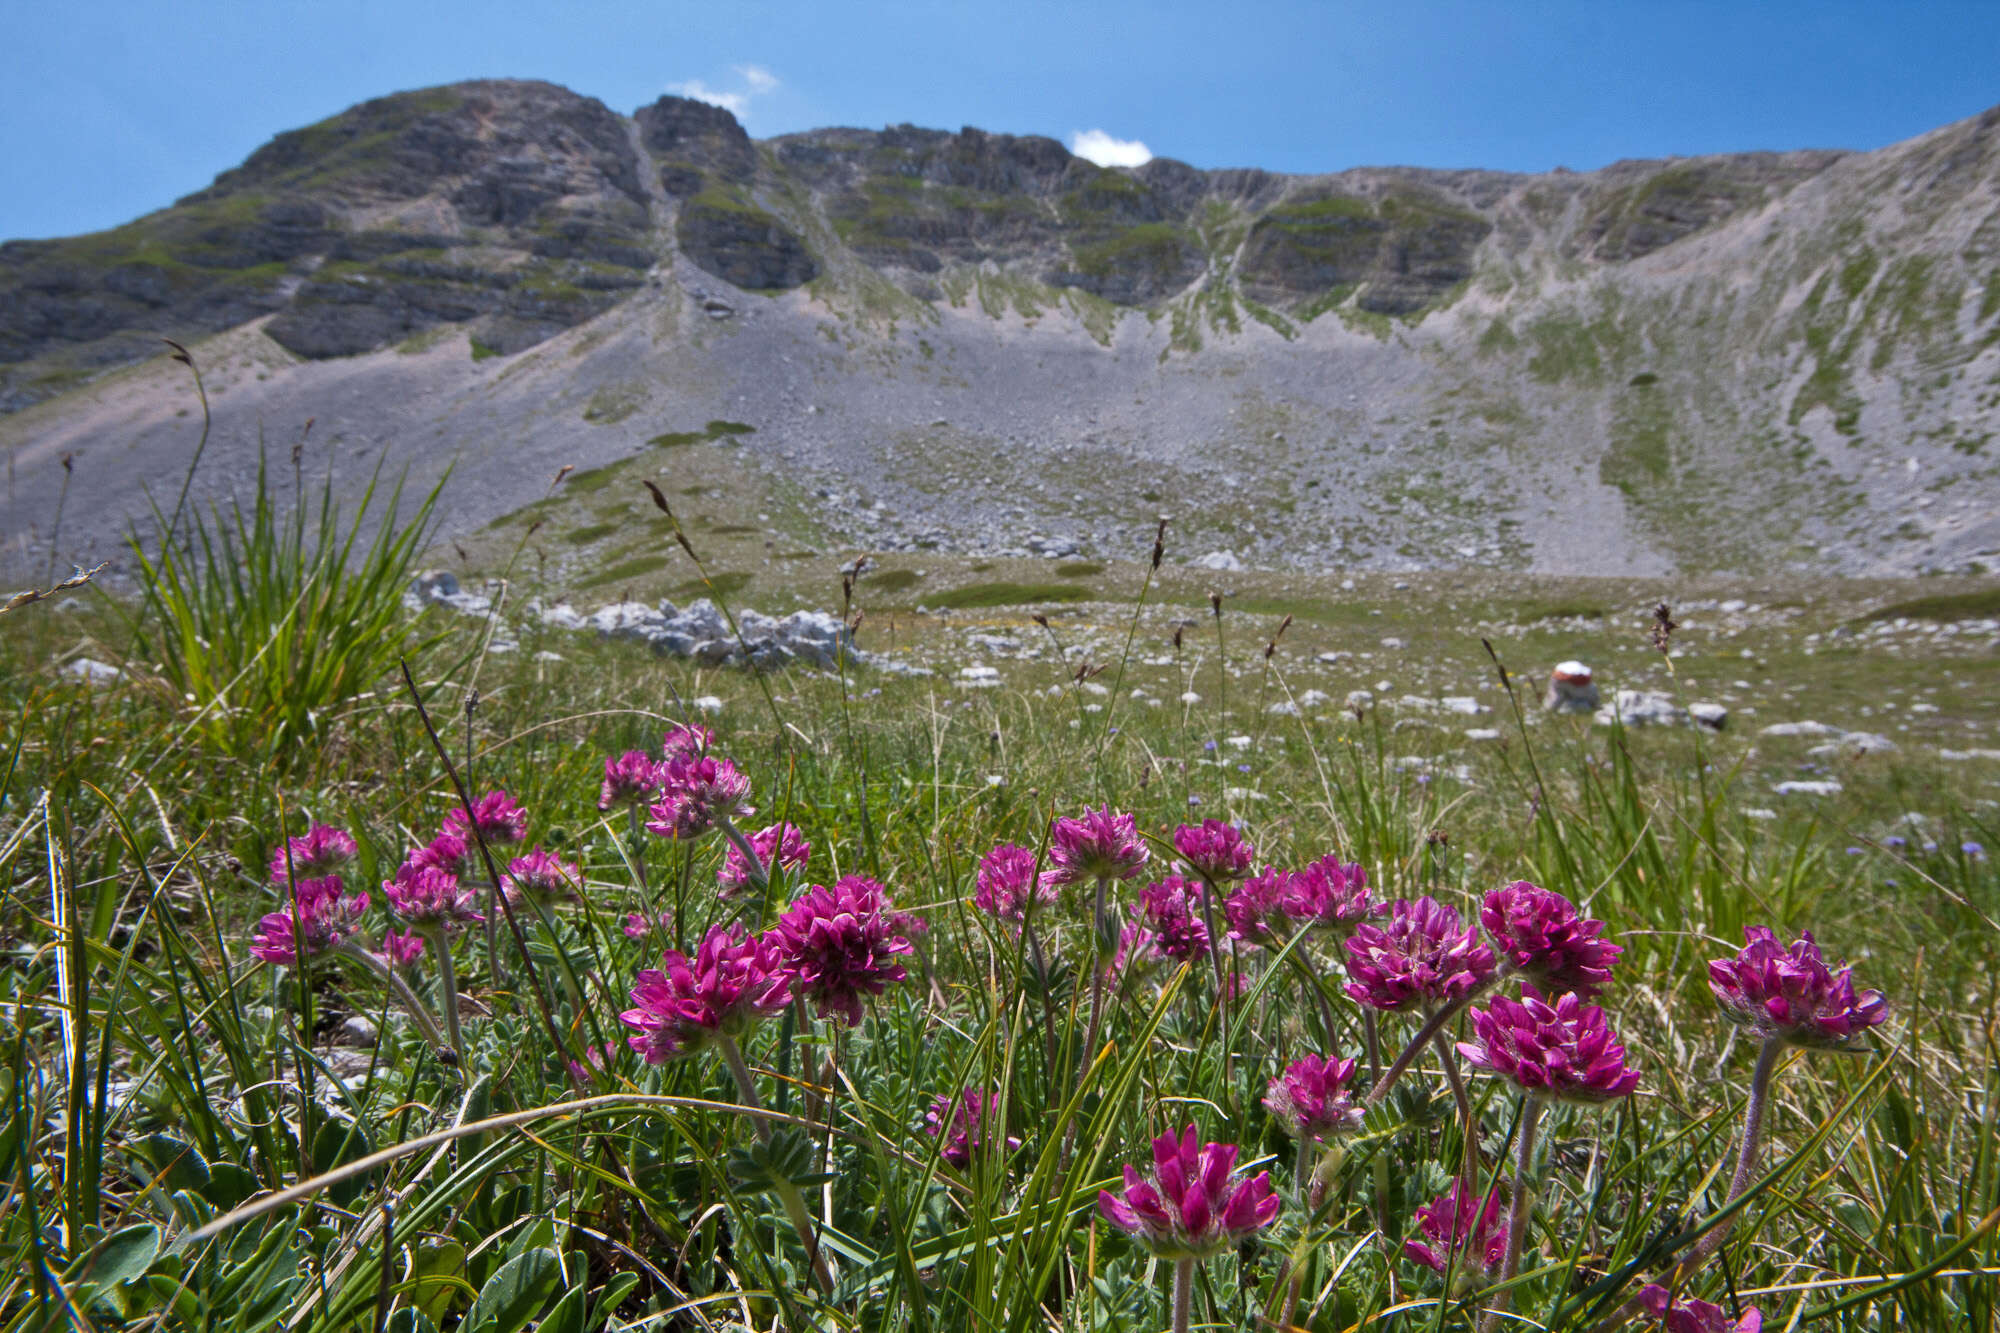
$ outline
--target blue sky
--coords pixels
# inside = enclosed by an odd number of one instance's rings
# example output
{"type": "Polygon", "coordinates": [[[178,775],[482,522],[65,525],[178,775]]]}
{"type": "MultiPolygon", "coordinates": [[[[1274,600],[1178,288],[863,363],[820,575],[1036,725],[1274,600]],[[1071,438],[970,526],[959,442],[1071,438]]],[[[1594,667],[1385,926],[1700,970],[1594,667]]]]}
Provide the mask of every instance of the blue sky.
{"type": "Polygon", "coordinates": [[[1622,158],[1798,146],[1875,148],[2000,103],[2000,3],[1861,3],[1736,0],[1732,3],[1467,3],[1129,2],[883,3],[514,3],[510,0],[212,0],[50,4],[0,0],[0,238],[69,234],[118,224],[200,187],[273,135],[390,91],[485,76],[544,77],[627,112],[677,86],[732,100],[756,137],[825,125],[920,124],[1072,137],[1091,130],[1197,164],[1311,172],[1367,164],[1585,169],[1622,158]]]}

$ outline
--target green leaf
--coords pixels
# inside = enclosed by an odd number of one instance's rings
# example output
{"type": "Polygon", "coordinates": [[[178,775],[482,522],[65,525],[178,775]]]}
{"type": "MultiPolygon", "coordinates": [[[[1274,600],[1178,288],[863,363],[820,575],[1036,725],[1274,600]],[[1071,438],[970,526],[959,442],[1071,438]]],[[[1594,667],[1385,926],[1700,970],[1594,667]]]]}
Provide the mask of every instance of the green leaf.
{"type": "Polygon", "coordinates": [[[432,1321],[441,1320],[450,1308],[461,1283],[467,1251],[465,1246],[455,1241],[421,1244],[412,1253],[406,1278],[409,1290],[408,1300],[432,1321]]]}
{"type": "Polygon", "coordinates": [[[588,1291],[587,1285],[578,1285],[568,1290],[539,1326],[536,1333],[585,1333],[588,1291]]]}
{"type": "Polygon", "coordinates": [[[423,1311],[409,1306],[404,1306],[392,1311],[384,1326],[385,1333],[436,1333],[436,1325],[423,1311]]]}
{"type": "Polygon", "coordinates": [[[89,1280],[102,1286],[114,1286],[142,1276],[159,1250],[161,1234],[157,1225],[146,1223],[126,1227],[110,1234],[96,1248],[89,1258],[85,1274],[89,1280]]]}
{"type": "Polygon", "coordinates": [[[783,1185],[804,1186],[822,1178],[814,1170],[814,1144],[803,1132],[793,1128],[786,1128],[773,1134],[768,1141],[758,1140],[731,1153],[728,1164],[730,1174],[748,1189],[758,1191],[770,1190],[783,1185]]]}
{"type": "Polygon", "coordinates": [[[587,1324],[591,1328],[603,1328],[621,1303],[640,1282],[639,1274],[622,1272],[611,1276],[605,1283],[587,1324]]]}
{"type": "Polygon", "coordinates": [[[211,1180],[212,1168],[195,1147],[173,1136],[162,1133],[154,1133],[132,1141],[127,1146],[152,1168],[162,1184],[170,1191],[187,1190],[201,1191],[211,1180]]]}
{"type": "Polygon", "coordinates": [[[506,1262],[484,1286],[462,1325],[463,1333],[519,1333],[541,1310],[556,1286],[560,1276],[560,1259],[552,1249],[534,1249],[506,1262]]]}
{"type": "Polygon", "coordinates": [[[249,1169],[232,1162],[217,1162],[209,1165],[209,1177],[207,1183],[198,1190],[212,1205],[221,1210],[232,1209],[248,1199],[260,1189],[260,1182],[249,1169]]]}
{"type": "MultiPolygon", "coordinates": [[[[323,1124],[313,1137],[311,1159],[315,1172],[321,1174],[366,1156],[374,1150],[366,1131],[357,1123],[349,1124],[330,1120],[323,1124]]],[[[372,1173],[328,1187],[327,1194],[335,1203],[345,1207],[380,1180],[380,1172],[372,1173]]]]}

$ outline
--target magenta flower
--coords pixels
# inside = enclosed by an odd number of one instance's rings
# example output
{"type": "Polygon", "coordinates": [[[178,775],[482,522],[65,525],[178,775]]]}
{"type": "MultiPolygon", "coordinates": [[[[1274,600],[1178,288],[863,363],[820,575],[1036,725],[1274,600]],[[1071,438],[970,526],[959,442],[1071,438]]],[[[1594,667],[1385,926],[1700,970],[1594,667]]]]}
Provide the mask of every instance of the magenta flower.
{"type": "Polygon", "coordinates": [[[1127,879],[1139,873],[1150,853],[1138,833],[1134,815],[1113,811],[1108,805],[1076,817],[1060,817],[1052,823],[1048,858],[1051,878],[1058,886],[1102,879],[1127,879]]]}
{"type": "Polygon", "coordinates": [[[277,885],[325,877],[339,871],[359,852],[355,839],[344,830],[324,824],[312,824],[305,835],[290,838],[274,852],[270,866],[270,881],[277,885]]]}
{"type": "Polygon", "coordinates": [[[791,1000],[790,982],[775,932],[747,937],[738,925],[716,925],[706,934],[692,961],[676,949],[665,952],[661,969],[640,971],[630,992],[634,1007],[620,1014],[621,1022],[636,1031],[627,1044],[653,1065],[694,1053],[723,1037],[737,1039],[760,1020],[783,1009],[791,1000]]]}
{"type": "Polygon", "coordinates": [[[327,952],[356,931],[371,899],[366,892],[348,894],[339,875],[295,882],[293,890],[298,932],[295,938],[292,910],[269,913],[260,919],[248,951],[265,962],[288,965],[327,952]]]}
{"type": "Polygon", "coordinates": [[[1606,926],[1602,921],[1581,917],[1568,898],[1525,881],[1518,881],[1486,894],[1480,920],[1497,946],[1506,972],[1520,975],[1547,992],[1573,992],[1587,999],[1594,997],[1609,980],[1611,970],[1623,949],[1601,938],[1606,926]]]}
{"type": "MultiPolygon", "coordinates": [[[[766,876],[773,876],[779,869],[800,870],[807,864],[812,846],[794,825],[787,822],[769,826],[751,835],[749,840],[766,876]]],[[[724,864],[718,871],[719,896],[726,900],[748,889],[751,884],[751,869],[741,850],[732,842],[727,846],[724,864]]]]}
{"type": "Polygon", "coordinates": [[[660,789],[659,766],[646,752],[634,750],[619,756],[606,758],[598,808],[602,811],[608,811],[617,806],[638,807],[649,804],[660,789]]]}
{"type": "Polygon", "coordinates": [[[625,917],[621,927],[623,933],[629,938],[637,940],[645,938],[652,933],[653,924],[643,913],[629,913],[625,917]]]}
{"type": "Polygon", "coordinates": [[[1177,1260],[1206,1258],[1240,1243],[1275,1220],[1280,1204],[1266,1171],[1245,1179],[1232,1176],[1240,1150],[1236,1145],[1199,1142],[1192,1124],[1178,1137],[1170,1131],[1153,1140],[1153,1170],[1144,1174],[1128,1164],[1124,1169],[1125,1188],[1119,1193],[1101,1190],[1098,1201],[1101,1214],[1156,1255],[1177,1260]]]}
{"type": "MultiPolygon", "coordinates": [[[[995,1144],[993,1122],[998,1118],[999,1094],[968,1087],[958,1097],[945,1093],[935,1099],[925,1115],[925,1131],[931,1138],[942,1138],[940,1157],[960,1171],[967,1169],[974,1157],[995,1144]]],[[[1010,1135],[1003,1141],[1009,1154],[1021,1147],[1022,1139],[1010,1135]]]]}
{"type": "Polygon", "coordinates": [[[615,1066],[624,1049],[616,1043],[608,1042],[600,1046],[586,1043],[582,1049],[582,1059],[571,1058],[566,1065],[573,1077],[580,1083],[590,1082],[596,1073],[615,1066]]]}
{"type": "Polygon", "coordinates": [[[434,869],[453,876],[464,874],[469,849],[464,839],[453,832],[441,832],[428,844],[411,852],[396,872],[399,880],[424,869],[434,869]]]}
{"type": "Polygon", "coordinates": [[[424,955],[427,945],[423,936],[413,931],[405,933],[390,930],[385,932],[383,939],[383,954],[393,966],[412,966],[424,955]]]}
{"type": "Polygon", "coordinates": [[[483,922],[485,917],[476,910],[477,889],[465,885],[455,876],[434,867],[424,867],[383,882],[382,889],[393,913],[404,922],[420,928],[454,931],[464,924],[483,922]]]}
{"type": "Polygon", "coordinates": [[[814,1002],[821,1017],[841,1016],[853,1027],[862,1019],[862,995],[880,996],[888,983],[905,980],[908,972],[893,958],[913,951],[909,940],[891,930],[885,890],[873,880],[850,875],[829,888],[809,885],[780,918],[772,932],[780,942],[784,963],[797,996],[814,1002]]]}
{"type": "Polygon", "coordinates": [[[1624,1049],[1609,1028],[1602,1008],[1587,1004],[1573,991],[1551,1001],[1531,985],[1526,985],[1521,1002],[1497,995],[1486,1010],[1473,1009],[1470,1016],[1477,1043],[1458,1043],[1458,1049],[1470,1063],[1509,1078],[1530,1095],[1587,1105],[1614,1100],[1632,1093],[1641,1075],[1624,1064],[1624,1049]]]}
{"type": "MultiPolygon", "coordinates": [[[[484,794],[472,802],[471,826],[476,828],[480,838],[488,844],[511,844],[524,840],[528,819],[527,813],[503,790],[495,790],[484,794]]],[[[447,811],[443,821],[443,832],[456,836],[470,846],[467,815],[462,807],[447,811]]]]}
{"type": "Polygon", "coordinates": [[[1236,826],[1221,820],[1205,819],[1199,825],[1183,824],[1174,831],[1173,840],[1176,850],[1192,870],[1210,883],[1221,885],[1250,875],[1254,858],[1254,849],[1236,826]]]}
{"type": "Polygon", "coordinates": [[[537,846],[527,855],[513,859],[501,880],[502,890],[510,903],[519,903],[525,898],[547,903],[578,899],[584,878],[578,865],[565,861],[558,855],[537,846]]]}
{"type": "Polygon", "coordinates": [[[1668,1290],[1656,1284],[1649,1284],[1639,1292],[1639,1304],[1665,1333],[1762,1333],[1763,1323],[1761,1312],[1755,1306],[1745,1309],[1740,1319],[1733,1320],[1722,1308],[1711,1303],[1694,1299],[1677,1303],[1668,1290]]]}
{"type": "Polygon", "coordinates": [[[1364,1118],[1363,1109],[1355,1104],[1348,1087],[1356,1070],[1356,1061],[1309,1054],[1292,1063],[1281,1076],[1270,1081],[1263,1102],[1290,1137],[1322,1141],[1357,1130],[1364,1118]]]}
{"type": "Polygon", "coordinates": [[[1162,957],[1157,934],[1145,923],[1143,910],[1135,907],[1132,920],[1121,928],[1115,949],[1103,969],[1103,976],[1108,981],[1120,978],[1141,980],[1162,957]]]}
{"type": "Polygon", "coordinates": [[[1023,920],[1031,901],[1040,906],[1054,905],[1059,896],[1059,886],[1046,880],[1038,883],[1035,876],[1035,855],[1029,848],[1009,843],[1002,843],[994,847],[978,864],[974,905],[995,917],[1016,922],[1023,920]]]}
{"type": "Polygon", "coordinates": [[[1291,917],[1337,938],[1343,938],[1357,925],[1387,915],[1389,905],[1375,901],[1370,894],[1365,868],[1358,863],[1343,863],[1333,854],[1315,861],[1288,878],[1285,891],[1286,911],[1291,917]]]}
{"type": "Polygon", "coordinates": [[[749,779],[728,760],[702,754],[682,753],[664,763],[658,770],[662,789],[660,799],[652,805],[647,829],[660,836],[682,840],[695,839],[711,831],[720,819],[747,816],[755,811],[741,802],[750,789],[749,779]]]}
{"type": "Polygon", "coordinates": [[[1856,1046],[1862,1033],[1886,1018],[1886,1002],[1880,991],[1854,992],[1850,966],[1831,971],[1809,931],[1786,950],[1767,927],[1746,927],[1746,945],[1735,958],[1709,962],[1710,987],[1727,1018],[1768,1038],[1777,1038],[1798,1046],[1839,1049],[1856,1046]]]}
{"type": "Polygon", "coordinates": [[[1213,945],[1201,913],[1202,902],[1207,892],[1206,885],[1175,875],[1149,885],[1141,891],[1137,907],[1140,918],[1155,936],[1155,946],[1161,955],[1175,962],[1193,962],[1209,958],[1213,945]]]}
{"type": "Polygon", "coordinates": [[[1246,879],[1234,889],[1224,901],[1224,912],[1229,926],[1228,937],[1248,944],[1269,946],[1282,943],[1294,924],[1287,908],[1290,874],[1268,865],[1262,873],[1246,879]]]}
{"type": "Polygon", "coordinates": [[[669,761],[685,756],[698,757],[707,753],[714,743],[715,737],[711,729],[701,724],[671,724],[664,734],[662,742],[662,760],[669,761]]]}
{"type": "Polygon", "coordinates": [[[1396,900],[1384,925],[1361,922],[1346,942],[1350,980],[1344,989],[1357,1001],[1383,1011],[1402,1011],[1413,1007],[1428,1011],[1456,1000],[1483,986],[1493,974],[1495,962],[1492,952],[1479,942],[1476,929],[1465,927],[1456,911],[1426,896],[1414,901],[1396,900]]]}
{"type": "Polygon", "coordinates": [[[1405,1257],[1442,1275],[1448,1271],[1455,1256],[1463,1256],[1487,1272],[1499,1269],[1505,1258],[1506,1236],[1499,1190],[1489,1191],[1482,1204],[1460,1180],[1442,1196],[1416,1210],[1416,1221],[1426,1240],[1406,1239],[1403,1249],[1405,1257]]]}

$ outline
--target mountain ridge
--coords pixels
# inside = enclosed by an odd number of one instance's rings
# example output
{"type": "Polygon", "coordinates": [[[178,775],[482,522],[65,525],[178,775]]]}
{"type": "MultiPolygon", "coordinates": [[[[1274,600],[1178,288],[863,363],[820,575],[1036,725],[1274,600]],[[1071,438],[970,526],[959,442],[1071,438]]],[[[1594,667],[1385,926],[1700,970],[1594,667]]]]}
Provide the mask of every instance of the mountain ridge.
{"type": "MultiPolygon", "coordinates": [[[[834,504],[823,517],[829,541],[995,545],[957,505],[985,493],[1038,529],[1072,525],[1086,547],[1112,522],[1019,503],[1029,465],[1082,452],[1107,480],[1133,468],[1239,477],[1243,514],[1199,533],[1243,558],[1278,563],[1600,565],[1609,546],[1621,572],[1805,566],[1838,572],[1903,573],[2000,565],[1990,441],[2000,396],[2000,216],[1992,111],[1872,153],[1806,150],[1620,162],[1588,173],[1365,167],[1310,177],[1155,160],[1138,169],[1096,168],[1051,139],[963,130],[829,128],[753,141],[723,108],[666,97],[627,118],[548,83],[486,81],[379,98],[273,141],[173,207],[97,236],[0,246],[0,439],[42,465],[101,371],[151,353],[153,336],[256,328],[271,375],[297,386],[352,377],[423,340],[462,330],[476,362],[568,361],[542,388],[584,405],[536,450],[637,448],[621,424],[679,396],[690,412],[744,416],[733,381],[759,384],[775,416],[742,451],[746,467],[813,475],[892,497],[880,521],[834,504]],[[918,483],[897,439],[946,428],[964,456],[942,498],[918,483]],[[1281,538],[1255,530],[1257,509],[1300,517],[1309,531],[1281,538]],[[1015,384],[1014,401],[986,403],[974,380],[1015,384]],[[820,415],[879,416],[875,431],[832,425],[820,415]],[[1059,374],[1026,361],[1083,357],[1059,374]]],[[[378,426],[424,424],[430,453],[485,448],[408,402],[383,401],[378,426]]],[[[488,519],[533,497],[501,487],[465,513],[488,519]]],[[[445,392],[506,398],[452,374],[445,392]]]]}

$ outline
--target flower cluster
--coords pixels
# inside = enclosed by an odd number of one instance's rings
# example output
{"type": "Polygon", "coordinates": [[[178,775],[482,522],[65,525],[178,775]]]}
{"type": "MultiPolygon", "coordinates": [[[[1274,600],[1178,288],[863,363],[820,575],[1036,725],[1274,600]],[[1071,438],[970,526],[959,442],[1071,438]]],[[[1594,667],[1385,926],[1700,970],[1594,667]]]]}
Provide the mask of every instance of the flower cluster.
{"type": "Polygon", "coordinates": [[[1059,886],[1046,880],[1038,881],[1035,874],[1036,857],[1030,849],[1016,844],[1004,843],[996,846],[982,859],[977,869],[974,902],[978,908],[1002,920],[1023,921],[1031,902],[1039,906],[1053,905],[1059,897],[1059,886]]]}
{"type": "Polygon", "coordinates": [[[1602,921],[1583,918],[1568,898],[1525,881],[1518,881],[1486,894],[1479,919],[1499,949],[1505,971],[1520,975],[1547,992],[1573,992],[1587,999],[1596,995],[1607,982],[1622,948],[1601,938],[1606,927],[1602,921]]]}
{"type": "Polygon", "coordinates": [[[476,909],[478,892],[475,887],[466,885],[455,875],[432,865],[398,873],[397,877],[383,882],[382,888],[391,910],[400,920],[420,930],[454,931],[466,924],[483,922],[486,917],[476,909]]]}
{"type": "Polygon", "coordinates": [[[1336,855],[1327,855],[1289,877],[1286,886],[1286,911],[1291,917],[1336,938],[1343,938],[1358,925],[1387,915],[1389,907],[1372,899],[1365,869],[1358,863],[1342,863],[1336,855]]]}
{"type": "Polygon", "coordinates": [[[1212,951],[1212,943],[1200,909],[1207,890],[1205,884],[1175,875],[1151,884],[1141,891],[1134,919],[1152,933],[1155,950],[1163,957],[1175,962],[1195,962],[1208,958],[1212,951]]]}
{"type": "Polygon", "coordinates": [[[1288,909],[1290,873],[1268,866],[1261,873],[1247,878],[1232,891],[1224,902],[1225,917],[1229,925],[1229,937],[1247,944],[1262,945],[1277,943],[1290,932],[1293,920],[1288,909]]]}
{"type": "Polygon", "coordinates": [[[1181,857],[1196,874],[1211,884],[1222,884],[1243,878],[1251,872],[1254,859],[1254,848],[1235,825],[1214,819],[1207,819],[1198,825],[1182,824],[1173,834],[1174,846],[1181,857]]]}
{"type": "Polygon", "coordinates": [[[632,1008],[620,1014],[621,1021],[636,1032],[627,1043],[653,1065],[693,1053],[725,1037],[735,1040],[761,1019],[783,1009],[791,1000],[791,977],[774,933],[748,937],[738,925],[717,925],[703,938],[692,960],[676,949],[665,952],[660,969],[639,972],[631,991],[632,1008]]]}
{"type": "Polygon", "coordinates": [[[750,780],[727,759],[715,757],[698,750],[684,750],[674,754],[656,769],[660,787],[660,797],[652,804],[647,829],[660,836],[678,840],[694,840],[713,830],[721,819],[745,818],[755,810],[742,802],[750,790],[750,780]]]}
{"type": "Polygon", "coordinates": [[[1144,1174],[1129,1164],[1124,1169],[1124,1188],[1121,1192],[1100,1191],[1098,1202],[1101,1215],[1163,1259],[1205,1258],[1238,1244],[1275,1220],[1280,1204],[1266,1171],[1245,1179],[1233,1176],[1240,1149],[1235,1145],[1200,1142],[1192,1124],[1180,1135],[1169,1132],[1153,1140],[1153,1170],[1144,1174]]]}
{"type": "Polygon", "coordinates": [[[1405,1257],[1443,1276],[1456,1260],[1469,1261],[1488,1273],[1502,1266],[1506,1242],[1501,1195],[1497,1189],[1488,1192],[1482,1201],[1461,1180],[1430,1204],[1416,1208],[1416,1222],[1425,1239],[1407,1238],[1402,1249],[1405,1257]]]}
{"type": "Polygon", "coordinates": [[[1323,1141],[1359,1128],[1364,1112],[1353,1100],[1348,1088],[1356,1069],[1356,1061],[1309,1054],[1293,1062],[1280,1077],[1271,1079],[1263,1102],[1290,1137],[1323,1141]]]}
{"type": "Polygon", "coordinates": [[[580,894],[583,878],[579,866],[537,846],[524,856],[513,859],[501,880],[502,890],[510,904],[518,904],[526,900],[545,904],[576,899],[580,894]]]}
{"type": "Polygon", "coordinates": [[[290,838],[273,855],[270,865],[270,882],[277,884],[323,878],[338,872],[359,853],[355,839],[343,829],[323,824],[313,824],[304,835],[290,838]]]}
{"type": "Polygon", "coordinates": [[[864,877],[848,876],[830,888],[809,885],[779,919],[773,931],[781,949],[792,986],[800,998],[812,1001],[823,1018],[838,1013],[851,1027],[862,1021],[862,995],[880,995],[888,983],[906,979],[906,969],[893,959],[914,951],[908,939],[892,929],[892,910],[882,885],[864,877]]]}
{"type": "Polygon", "coordinates": [[[1837,973],[1829,968],[1810,933],[1806,933],[1787,950],[1769,928],[1752,926],[1745,929],[1746,945],[1735,958],[1709,962],[1710,987],[1726,1017],[1768,1038],[1776,1038],[1798,1046],[1826,1048],[1852,1047],[1865,1030],[1884,1021],[1887,1002],[1878,990],[1854,991],[1851,968],[1843,966],[1837,973]]]}
{"type": "Polygon", "coordinates": [[[470,820],[464,808],[455,808],[447,812],[443,821],[443,832],[456,837],[468,847],[472,841],[468,831],[475,828],[479,838],[489,844],[515,844],[525,839],[528,817],[526,811],[503,790],[495,790],[484,794],[472,803],[470,820]]]}
{"type": "Polygon", "coordinates": [[[271,912],[260,919],[249,948],[252,955],[266,962],[290,965],[332,949],[356,931],[371,899],[365,891],[349,895],[339,875],[330,875],[294,883],[292,911],[271,912]]]}
{"type": "MultiPolygon", "coordinates": [[[[997,1093],[967,1087],[958,1097],[945,1093],[935,1099],[923,1118],[925,1133],[941,1140],[940,1157],[958,1170],[966,1170],[974,1158],[995,1145],[995,1126],[1000,1100],[997,1093]]],[[[1004,1139],[1005,1150],[1010,1153],[1018,1149],[1022,1142],[1019,1137],[1009,1136],[1004,1139]]]]}
{"type": "Polygon", "coordinates": [[[1665,1333],[1763,1333],[1762,1313],[1755,1307],[1746,1308],[1740,1318],[1733,1319],[1719,1306],[1699,1300],[1676,1301],[1667,1289],[1656,1284],[1650,1284],[1641,1290],[1638,1299],[1640,1306],[1665,1333]]]}
{"type": "MultiPolygon", "coordinates": [[[[781,869],[800,870],[807,864],[812,846],[795,825],[785,822],[766,827],[748,837],[765,877],[781,869]]],[[[741,849],[732,841],[726,848],[724,864],[717,872],[718,896],[727,900],[750,888],[752,883],[752,870],[741,849]]]]}
{"type": "Polygon", "coordinates": [[[1456,1000],[1484,985],[1495,971],[1494,953],[1479,941],[1477,929],[1467,928],[1454,910],[1426,896],[1413,902],[1399,899],[1391,905],[1386,924],[1360,923],[1345,943],[1350,980],[1345,989],[1355,1000],[1382,1011],[1430,1010],[1456,1000]]]}
{"type": "Polygon", "coordinates": [[[662,789],[658,765],[645,751],[633,750],[618,756],[606,758],[598,805],[599,811],[608,811],[616,807],[636,808],[650,804],[662,789]]]}
{"type": "Polygon", "coordinates": [[[1149,858],[1149,850],[1139,836],[1134,815],[1114,811],[1108,806],[1086,811],[1081,817],[1061,817],[1052,822],[1047,878],[1058,886],[1104,879],[1122,879],[1136,876],[1149,858]]]}
{"type": "Polygon", "coordinates": [[[1640,1075],[1624,1063],[1624,1049],[1609,1028],[1602,1008],[1587,1004],[1574,992],[1562,994],[1551,1001],[1533,986],[1524,986],[1521,1002],[1497,995],[1486,1010],[1473,1009],[1471,1020],[1477,1043],[1459,1043],[1458,1050],[1470,1063],[1510,1079],[1530,1095],[1581,1104],[1594,1104],[1625,1097],[1637,1086],[1640,1075]]]}

